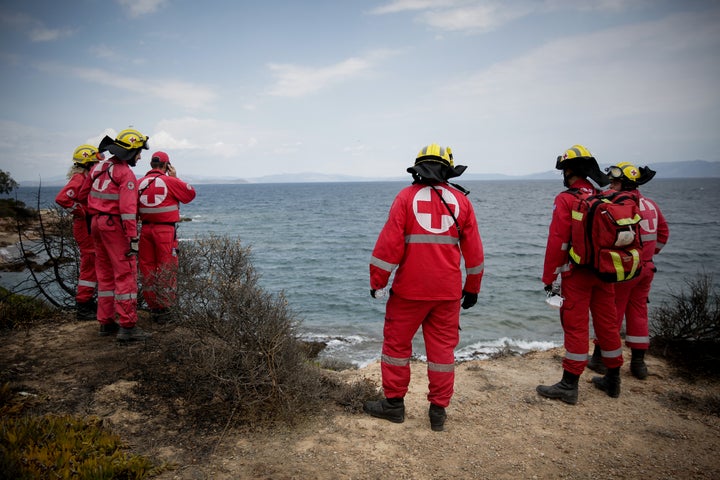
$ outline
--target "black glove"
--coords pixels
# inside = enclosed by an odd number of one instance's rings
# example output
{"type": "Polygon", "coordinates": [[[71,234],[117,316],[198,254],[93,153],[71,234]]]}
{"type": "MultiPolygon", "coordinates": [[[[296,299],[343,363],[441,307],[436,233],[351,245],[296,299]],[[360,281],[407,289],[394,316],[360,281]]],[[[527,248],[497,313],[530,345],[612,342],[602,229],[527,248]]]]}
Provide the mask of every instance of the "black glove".
{"type": "Polygon", "coordinates": [[[370,294],[372,298],[376,298],[376,291],[375,289],[371,289],[370,292],[370,294]]]}
{"type": "Polygon", "coordinates": [[[126,257],[136,256],[138,254],[139,246],[139,239],[137,238],[131,238],[129,244],[129,250],[126,254],[126,257]]]}
{"type": "Polygon", "coordinates": [[[553,290],[553,286],[552,284],[548,284],[544,286],[544,291],[545,291],[547,295],[551,295],[553,290]]]}
{"type": "Polygon", "coordinates": [[[462,303],[461,305],[463,309],[468,309],[475,305],[477,303],[478,295],[479,294],[468,293],[470,292],[463,291],[462,294],[462,303]]]}

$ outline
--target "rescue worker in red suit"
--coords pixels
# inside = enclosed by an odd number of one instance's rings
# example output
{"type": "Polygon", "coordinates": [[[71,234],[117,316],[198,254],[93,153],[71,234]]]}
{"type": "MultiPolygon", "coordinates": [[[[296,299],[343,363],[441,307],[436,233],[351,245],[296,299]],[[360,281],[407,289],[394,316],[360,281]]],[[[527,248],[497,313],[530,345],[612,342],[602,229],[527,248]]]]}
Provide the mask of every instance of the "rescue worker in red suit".
{"type": "Polygon", "coordinates": [[[166,321],[171,306],[174,302],[178,261],[177,255],[178,247],[176,232],[176,224],[180,219],[179,203],[188,203],[195,198],[196,193],[192,186],[177,178],[176,171],[171,164],[167,153],[159,151],[152,155],[150,164],[152,169],[140,180],[138,192],[139,201],[138,208],[141,224],[141,230],[139,246],[139,264],[143,287],[143,295],[154,321],[166,321]]]}
{"type": "MultiPolygon", "coordinates": [[[[655,202],[641,194],[637,187],[650,181],[657,173],[646,166],[638,168],[626,161],[606,169],[610,178],[612,190],[627,192],[637,197],[641,216],[640,233],[643,246],[641,255],[642,269],[638,277],[630,281],[617,283],[615,287],[615,296],[617,329],[621,330],[623,318],[626,322],[625,344],[631,349],[630,371],[633,376],[642,380],[647,379],[648,371],[644,358],[649,346],[648,301],[653,278],[657,270],[653,262],[654,255],[660,252],[669,238],[669,228],[664,216],[655,202]]],[[[601,373],[606,373],[605,366],[600,362],[599,348],[597,344],[587,367],[601,373]]]]}
{"type": "Polygon", "coordinates": [[[94,320],[96,316],[97,305],[95,301],[95,295],[97,287],[97,279],[95,269],[95,249],[93,240],[90,234],[90,227],[86,199],[81,202],[78,197],[83,183],[89,172],[90,168],[104,157],[93,145],[84,144],[77,147],[73,154],[73,164],[68,173],[69,180],[56,196],[55,202],[73,216],[73,235],[78,247],[80,255],[80,263],[76,294],[76,319],[81,320],[94,320]]]}
{"type": "Polygon", "coordinates": [[[565,355],[562,362],[563,372],[562,380],[552,386],[538,385],[536,390],[542,396],[563,401],[569,404],[576,404],[578,399],[578,381],[588,362],[589,338],[589,311],[592,315],[593,325],[602,353],[602,360],[608,369],[605,377],[593,377],[593,384],[614,398],[620,395],[620,368],[623,362],[621,338],[617,327],[613,284],[604,282],[587,267],[579,267],[570,263],[568,255],[571,237],[572,207],[578,196],[589,196],[600,192],[587,180],[588,176],[601,187],[609,183],[607,176],[601,172],[596,160],[583,145],[574,145],[557,158],[556,169],[563,171],[564,184],[568,189],[557,195],[554,201],[553,211],[546,248],[542,280],[548,293],[552,291],[552,284],[559,274],[561,278],[561,294],[565,298],[559,312],[564,335],[565,355]]]}
{"type": "Polygon", "coordinates": [[[99,151],[108,150],[113,156],[96,164],[91,170],[83,185],[81,197],[87,198],[88,210],[92,217],[91,229],[96,248],[96,268],[98,283],[98,305],[97,316],[100,323],[100,336],[116,334],[117,341],[143,340],[150,336],[137,327],[137,257],[138,249],[137,210],[138,198],[136,177],[130,167],[135,166],[143,149],[148,149],[146,136],[134,129],[127,129],[120,132],[115,140],[106,135],[99,145],[99,151]]]}
{"type": "Polygon", "coordinates": [[[387,286],[391,272],[395,272],[386,307],[381,362],[382,382],[385,399],[364,403],[364,410],[372,416],[398,423],[403,422],[405,416],[404,399],[411,379],[410,363],[413,336],[422,327],[427,359],[429,413],[431,430],[443,431],[448,406],[454,391],[454,350],[459,341],[459,327],[460,307],[467,309],[476,304],[484,268],[484,254],[477,222],[472,204],[466,196],[468,192],[458,185],[448,183],[448,179],[460,176],[467,167],[454,165],[450,149],[432,143],[420,151],[413,166],[406,169],[414,178],[413,184],[400,191],[391,206],[388,218],[376,242],[370,261],[370,294],[375,298],[387,286]],[[464,260],[466,277],[463,284],[461,256],[464,260]]]}

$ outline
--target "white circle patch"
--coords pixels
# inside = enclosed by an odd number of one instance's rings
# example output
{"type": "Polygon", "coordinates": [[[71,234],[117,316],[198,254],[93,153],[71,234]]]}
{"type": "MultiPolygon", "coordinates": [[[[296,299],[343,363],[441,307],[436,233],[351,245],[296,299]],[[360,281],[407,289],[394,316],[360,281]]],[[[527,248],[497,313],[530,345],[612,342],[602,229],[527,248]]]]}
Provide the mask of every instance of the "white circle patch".
{"type": "Polygon", "coordinates": [[[434,191],[432,187],[427,186],[416,193],[413,199],[413,210],[416,220],[424,230],[434,233],[443,233],[449,230],[455,223],[450,211],[454,214],[456,219],[459,215],[460,209],[457,199],[451,191],[440,186],[436,186],[434,191]],[[444,204],[437,193],[440,193],[445,201],[444,204]]]}

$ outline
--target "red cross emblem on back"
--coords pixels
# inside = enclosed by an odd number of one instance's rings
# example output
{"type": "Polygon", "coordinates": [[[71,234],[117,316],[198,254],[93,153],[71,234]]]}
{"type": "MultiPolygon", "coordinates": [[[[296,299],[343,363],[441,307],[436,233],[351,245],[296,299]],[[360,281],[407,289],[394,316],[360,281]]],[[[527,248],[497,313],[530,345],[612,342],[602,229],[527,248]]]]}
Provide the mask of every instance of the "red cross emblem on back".
{"type": "Polygon", "coordinates": [[[413,200],[413,208],[417,222],[426,230],[435,233],[443,233],[447,231],[454,222],[449,209],[451,209],[456,216],[459,210],[457,200],[453,194],[444,188],[436,186],[434,191],[432,187],[425,187],[417,192],[413,200]],[[443,194],[443,199],[439,197],[443,194]],[[442,200],[444,199],[448,206],[442,200]]]}
{"type": "Polygon", "coordinates": [[[142,182],[140,186],[140,203],[146,206],[156,206],[162,203],[167,198],[168,190],[166,183],[159,177],[153,177],[142,182]]]}

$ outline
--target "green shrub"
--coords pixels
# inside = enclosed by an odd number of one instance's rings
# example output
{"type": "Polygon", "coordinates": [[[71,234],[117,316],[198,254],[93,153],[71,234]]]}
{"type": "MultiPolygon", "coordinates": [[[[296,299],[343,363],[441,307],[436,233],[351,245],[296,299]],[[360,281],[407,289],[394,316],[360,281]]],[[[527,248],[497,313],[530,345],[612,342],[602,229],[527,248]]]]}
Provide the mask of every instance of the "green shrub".
{"type": "Polygon", "coordinates": [[[49,305],[43,300],[13,293],[4,288],[0,287],[0,329],[8,329],[20,327],[27,327],[39,320],[47,319],[54,316],[57,310],[49,305]]]}
{"type": "Polygon", "coordinates": [[[720,376],[720,296],[713,284],[712,277],[706,274],[702,274],[694,279],[686,281],[687,289],[683,289],[678,293],[671,295],[671,300],[663,302],[661,306],[652,312],[650,320],[651,350],[653,354],[668,358],[674,366],[693,376],[709,375],[720,376]]]}
{"type": "Polygon", "coordinates": [[[166,467],[155,467],[147,458],[127,453],[119,437],[103,428],[100,420],[96,418],[83,419],[70,416],[47,415],[40,417],[4,417],[0,419],[0,472],[3,472],[4,478],[22,479],[48,479],[67,478],[90,479],[141,479],[158,473],[166,467]]]}
{"type": "Polygon", "coordinates": [[[177,282],[177,304],[167,333],[158,345],[159,353],[143,370],[144,385],[164,396],[183,398],[189,407],[189,414],[199,422],[217,426],[254,425],[277,421],[293,422],[309,412],[317,410],[325,392],[320,369],[308,360],[308,351],[297,330],[298,322],[290,310],[283,295],[271,295],[258,286],[259,277],[250,260],[250,249],[241,245],[240,240],[213,236],[181,244],[177,282]]]}

